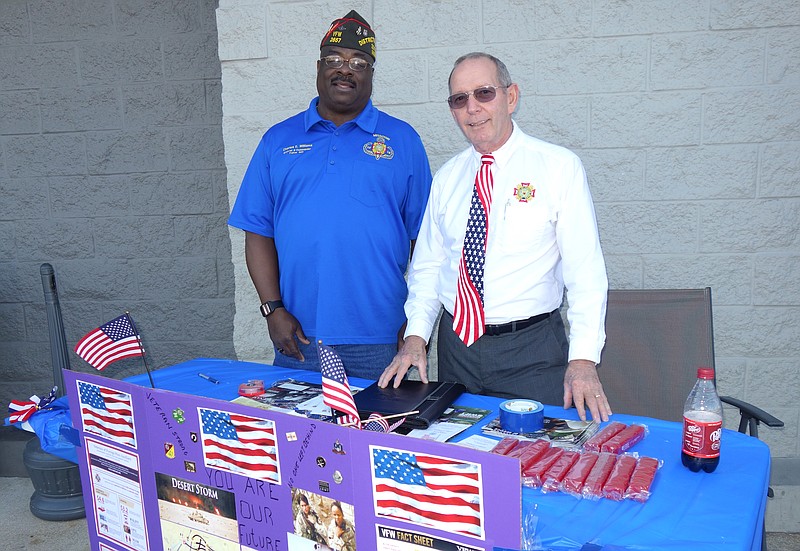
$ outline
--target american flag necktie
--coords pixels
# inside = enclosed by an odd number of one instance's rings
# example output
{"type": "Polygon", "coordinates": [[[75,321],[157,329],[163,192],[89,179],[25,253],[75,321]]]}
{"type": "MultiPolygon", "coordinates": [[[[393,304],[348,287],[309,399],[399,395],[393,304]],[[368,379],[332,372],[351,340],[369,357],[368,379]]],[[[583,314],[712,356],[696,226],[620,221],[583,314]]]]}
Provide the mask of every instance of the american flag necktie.
{"type": "Polygon", "coordinates": [[[453,329],[468,347],[483,335],[485,330],[484,299],[484,267],[486,244],[488,232],[488,221],[491,205],[493,184],[492,167],[494,160],[492,155],[483,155],[476,177],[459,268],[458,284],[454,309],[453,329]]]}

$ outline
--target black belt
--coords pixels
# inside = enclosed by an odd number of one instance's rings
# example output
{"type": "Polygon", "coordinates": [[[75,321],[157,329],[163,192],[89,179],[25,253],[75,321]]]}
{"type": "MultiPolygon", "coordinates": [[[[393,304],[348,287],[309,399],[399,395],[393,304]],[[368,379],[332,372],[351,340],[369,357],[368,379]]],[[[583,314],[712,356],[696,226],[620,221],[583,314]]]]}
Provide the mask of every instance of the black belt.
{"type": "Polygon", "coordinates": [[[496,336],[524,329],[549,318],[554,311],[553,312],[540,314],[526,319],[509,322],[504,324],[490,325],[485,325],[485,335],[496,336]]]}

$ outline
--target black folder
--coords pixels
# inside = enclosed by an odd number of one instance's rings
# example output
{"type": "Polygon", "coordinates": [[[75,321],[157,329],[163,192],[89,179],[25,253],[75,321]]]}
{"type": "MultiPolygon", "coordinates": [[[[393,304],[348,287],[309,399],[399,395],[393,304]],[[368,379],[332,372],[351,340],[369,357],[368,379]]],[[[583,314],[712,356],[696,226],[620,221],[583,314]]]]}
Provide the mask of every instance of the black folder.
{"type": "MultiPolygon", "coordinates": [[[[356,406],[362,419],[366,419],[369,415],[376,412],[382,415],[392,415],[415,410],[419,413],[407,416],[401,428],[416,429],[426,429],[467,389],[463,384],[452,382],[436,382],[424,383],[420,381],[404,380],[398,388],[389,387],[381,388],[375,383],[358,392],[354,396],[356,406]]],[[[386,420],[391,424],[393,419],[386,420]]]]}

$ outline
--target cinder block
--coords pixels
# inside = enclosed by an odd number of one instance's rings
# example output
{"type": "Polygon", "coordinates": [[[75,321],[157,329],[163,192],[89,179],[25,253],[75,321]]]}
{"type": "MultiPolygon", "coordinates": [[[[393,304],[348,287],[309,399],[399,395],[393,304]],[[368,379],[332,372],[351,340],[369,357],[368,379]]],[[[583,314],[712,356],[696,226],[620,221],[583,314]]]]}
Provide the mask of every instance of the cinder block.
{"type": "MultiPolygon", "coordinates": [[[[93,256],[95,252],[91,221],[86,219],[47,219],[30,221],[24,220],[18,221],[16,225],[16,243],[19,260],[40,261],[58,259],[85,258],[93,256]]],[[[41,287],[41,276],[35,279],[41,287]]]]}
{"type": "Polygon", "coordinates": [[[643,0],[630,0],[622,2],[615,0],[604,0],[594,3],[594,32],[598,35],[614,35],[659,33],[706,30],[708,22],[706,3],[696,0],[677,0],[666,3],[643,0]]]}
{"type": "Polygon", "coordinates": [[[635,200],[644,199],[643,186],[647,154],[641,150],[619,149],[615,150],[601,149],[584,149],[576,152],[581,159],[587,174],[591,192],[595,203],[635,200]]]}
{"type": "Polygon", "coordinates": [[[759,254],[755,256],[754,262],[753,285],[753,303],[757,305],[792,305],[800,308],[800,255],[785,253],[783,254],[759,254]]]}
{"type": "Polygon", "coordinates": [[[130,175],[111,175],[109,176],[90,176],[52,177],[48,179],[50,196],[51,214],[56,217],[63,218],[95,217],[100,213],[105,216],[130,214],[131,208],[131,194],[130,175]]]}
{"type": "MultiPolygon", "coordinates": [[[[90,301],[99,302],[124,298],[132,296],[137,297],[139,288],[133,262],[127,259],[96,258],[62,262],[56,265],[60,300],[69,301],[90,301]]],[[[110,320],[96,319],[98,325],[110,320]]],[[[87,333],[93,327],[84,327],[87,333]]],[[[93,322],[84,319],[84,324],[93,322]]],[[[66,309],[66,301],[62,311],[66,309]]]]}
{"type": "Polygon", "coordinates": [[[225,8],[219,7],[216,12],[217,33],[219,37],[218,44],[219,58],[223,61],[242,59],[264,58],[268,56],[267,43],[267,8],[262,4],[235,6],[225,8]]]}
{"type": "Polygon", "coordinates": [[[389,104],[422,104],[430,100],[427,87],[419,84],[426,82],[426,68],[425,57],[422,53],[412,52],[387,52],[382,54],[380,62],[375,69],[373,91],[373,102],[377,105],[385,106],[389,104]]]}
{"type": "Polygon", "coordinates": [[[25,339],[25,323],[24,308],[21,303],[0,303],[0,341],[20,341],[25,339]]]}
{"type": "Polygon", "coordinates": [[[112,41],[92,41],[80,44],[81,75],[84,80],[91,83],[110,83],[153,82],[164,78],[164,73],[161,43],[158,38],[143,38],[112,41]]]}
{"type": "Polygon", "coordinates": [[[767,82],[773,84],[795,85],[800,84],[800,26],[785,28],[769,29],[766,48],[767,82]]]}
{"type": "Polygon", "coordinates": [[[800,198],[774,199],[705,202],[699,209],[700,231],[700,250],[704,252],[796,252],[800,235],[800,198]]]}
{"type": "Polygon", "coordinates": [[[396,2],[382,0],[375,3],[373,24],[379,24],[378,48],[388,50],[408,48],[411,43],[418,48],[426,48],[456,44],[471,44],[482,34],[476,14],[480,13],[480,4],[475,0],[466,0],[460,3],[444,2],[430,2],[426,0],[409,0],[404,3],[404,9],[397,9],[396,2]],[[440,26],[438,32],[429,25],[419,25],[420,21],[446,21],[447,25],[440,26]]]}
{"type": "Polygon", "coordinates": [[[14,91],[0,92],[0,111],[3,115],[0,119],[0,134],[5,135],[37,133],[41,131],[41,120],[39,108],[39,93],[28,90],[23,91],[14,91]]]}
{"type": "Polygon", "coordinates": [[[744,2],[737,0],[719,0],[711,3],[710,16],[710,25],[712,29],[737,29],[751,27],[777,27],[795,24],[800,20],[800,5],[793,0],[751,0],[744,2]]]}
{"type": "Polygon", "coordinates": [[[191,170],[220,169],[224,168],[224,146],[221,128],[214,126],[206,126],[204,127],[182,127],[170,131],[168,140],[172,169],[178,171],[191,170]]]}
{"type": "Polygon", "coordinates": [[[214,192],[211,171],[187,173],[164,173],[131,175],[129,181],[130,185],[131,212],[140,215],[165,214],[209,214],[214,212],[214,192]]]}
{"type": "Polygon", "coordinates": [[[797,196],[800,183],[798,176],[800,172],[800,155],[798,155],[798,140],[793,142],[768,144],[763,146],[761,156],[761,173],[759,189],[759,197],[788,197],[797,196]]]}
{"type": "Polygon", "coordinates": [[[749,255],[739,254],[717,254],[702,255],[675,255],[653,254],[642,256],[645,288],[697,288],[712,287],[712,297],[714,305],[749,305],[751,301],[751,278],[753,263],[749,255]]]}
{"type": "Polygon", "coordinates": [[[0,46],[28,44],[30,40],[30,24],[26,2],[5,2],[3,5],[3,21],[2,30],[0,30],[0,46]]]}
{"type": "Polygon", "coordinates": [[[90,132],[86,134],[87,144],[87,152],[89,172],[93,174],[109,174],[139,172],[158,172],[167,171],[169,162],[167,147],[167,137],[165,131],[145,130],[109,132],[90,132]]]}
{"type": "Polygon", "coordinates": [[[165,71],[172,79],[220,78],[220,66],[217,51],[217,33],[196,32],[194,33],[178,34],[166,36],[163,40],[165,71]]]}
{"type": "Polygon", "coordinates": [[[758,147],[751,145],[732,145],[689,148],[671,148],[650,150],[647,155],[646,178],[644,186],[644,195],[652,200],[739,198],[752,198],[756,196],[759,154],[758,147]]]}
{"type": "Polygon", "coordinates": [[[657,35],[652,38],[651,53],[650,82],[653,89],[658,90],[736,86],[751,86],[763,83],[764,59],[764,38],[760,32],[714,32],[671,35],[657,35]]]}
{"type": "Polygon", "coordinates": [[[533,2],[514,0],[496,0],[483,4],[483,35],[486,43],[535,41],[555,38],[560,39],[568,37],[587,37],[592,35],[592,1],[582,0],[571,2],[563,2],[556,0],[548,0],[533,2]]]}
{"type": "Polygon", "coordinates": [[[218,257],[227,257],[226,253],[230,247],[230,242],[228,236],[227,213],[218,213],[207,215],[183,216],[174,219],[176,250],[185,255],[195,255],[206,254],[218,257]]]}
{"type": "Polygon", "coordinates": [[[566,94],[589,94],[642,91],[646,88],[649,39],[645,37],[627,37],[589,40],[560,40],[537,45],[536,54],[536,93],[557,95],[566,94]]]}
{"type": "Polygon", "coordinates": [[[112,217],[95,219],[93,225],[95,240],[95,249],[98,257],[127,259],[131,258],[165,256],[171,256],[177,253],[175,242],[173,219],[168,216],[149,216],[144,224],[140,218],[122,218],[112,217]]]}
{"type": "Polygon", "coordinates": [[[641,254],[656,251],[661,254],[676,253],[688,255],[697,251],[697,207],[689,203],[650,203],[632,202],[628,203],[595,205],[598,220],[603,222],[600,228],[604,250],[609,253],[622,254],[641,254]]]}
{"type": "Polygon", "coordinates": [[[12,177],[45,176],[66,176],[87,173],[85,136],[78,134],[52,134],[47,136],[38,135],[9,137],[5,140],[7,173],[12,177]]]}
{"type": "MultiPolygon", "coordinates": [[[[771,358],[788,358],[800,356],[800,309],[792,307],[751,307],[721,306],[714,309],[715,348],[722,354],[766,359],[771,358]]],[[[762,382],[771,379],[768,371],[761,371],[756,375],[762,382]]]]}
{"type": "Polygon", "coordinates": [[[75,3],[55,2],[33,2],[29,4],[29,11],[31,23],[31,32],[34,42],[64,42],[80,40],[85,40],[89,35],[93,38],[107,38],[115,35],[113,6],[111,2],[103,1],[79,2],[75,3]]]}
{"type": "Polygon", "coordinates": [[[174,33],[187,33],[202,28],[201,17],[207,13],[198,9],[197,3],[188,1],[180,1],[165,3],[160,0],[118,0],[116,4],[116,18],[117,26],[124,35],[132,35],[159,36],[174,33]]]}
{"type": "Polygon", "coordinates": [[[68,44],[64,45],[28,45],[7,47],[0,49],[0,89],[5,90],[34,89],[64,86],[78,86],[80,80],[74,46],[68,44]]]}
{"type": "Polygon", "coordinates": [[[45,132],[76,132],[91,130],[121,129],[123,125],[122,113],[118,91],[115,87],[101,86],[45,89],[40,91],[41,99],[42,125],[45,132]]]}
{"type": "Polygon", "coordinates": [[[697,145],[700,141],[702,96],[698,93],[673,92],[669,93],[634,94],[602,96],[593,97],[591,105],[592,111],[590,131],[591,145],[597,147],[631,147],[656,146],[697,145]]]}
{"type": "Polygon", "coordinates": [[[523,99],[524,103],[517,118],[520,128],[527,133],[545,141],[573,149],[589,146],[590,137],[588,131],[589,126],[590,100],[586,96],[538,97],[533,98],[531,94],[523,99]]]}
{"type": "Polygon", "coordinates": [[[193,258],[146,259],[135,261],[134,265],[140,291],[140,298],[147,300],[155,299],[168,300],[178,297],[182,299],[199,298],[214,298],[218,296],[218,288],[216,262],[214,258],[193,258]]]}
{"type": "Polygon", "coordinates": [[[184,82],[169,82],[161,84],[144,84],[130,85],[123,88],[123,99],[126,128],[139,128],[153,126],[177,126],[202,124],[207,120],[205,87],[202,80],[184,82]]]}
{"type": "Polygon", "coordinates": [[[705,143],[727,143],[793,141],[797,141],[800,124],[800,89],[796,87],[776,87],[772,88],[745,88],[729,91],[709,92],[705,94],[703,118],[703,135],[705,143]]]}
{"type": "Polygon", "coordinates": [[[39,178],[4,178],[2,184],[3,199],[0,203],[0,219],[6,220],[27,219],[39,219],[46,218],[49,214],[48,178],[43,177],[39,178]]]}

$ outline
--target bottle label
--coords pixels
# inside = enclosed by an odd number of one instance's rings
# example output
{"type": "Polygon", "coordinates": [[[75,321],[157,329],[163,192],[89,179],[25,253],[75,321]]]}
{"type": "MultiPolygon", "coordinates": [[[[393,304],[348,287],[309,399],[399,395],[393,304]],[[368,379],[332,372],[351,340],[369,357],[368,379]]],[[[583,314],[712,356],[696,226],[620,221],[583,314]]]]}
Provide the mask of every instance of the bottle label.
{"type": "Polygon", "coordinates": [[[712,420],[699,420],[684,416],[683,431],[683,452],[689,455],[700,458],[715,458],[720,456],[720,444],[722,429],[722,419],[715,415],[712,420]]]}

